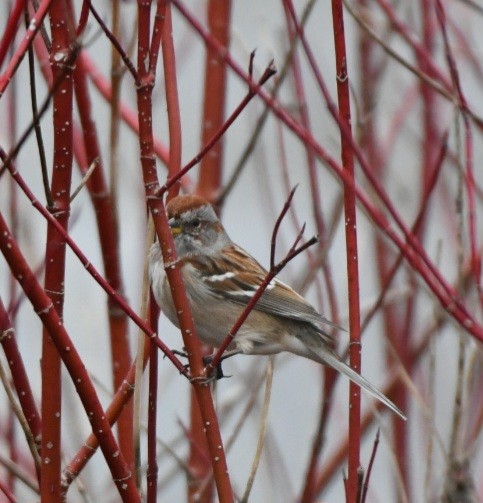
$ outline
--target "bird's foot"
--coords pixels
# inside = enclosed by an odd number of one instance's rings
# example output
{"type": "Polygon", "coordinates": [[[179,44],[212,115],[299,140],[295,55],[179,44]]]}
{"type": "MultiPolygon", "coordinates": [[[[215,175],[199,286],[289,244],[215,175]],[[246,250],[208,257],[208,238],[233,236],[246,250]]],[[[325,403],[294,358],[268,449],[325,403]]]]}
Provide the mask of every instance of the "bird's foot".
{"type": "MultiPolygon", "coordinates": [[[[221,361],[217,364],[216,368],[209,367],[213,359],[213,355],[206,355],[202,357],[205,368],[205,372],[207,372],[207,376],[202,376],[190,377],[190,381],[199,383],[204,384],[209,384],[212,382],[217,381],[223,378],[228,378],[233,376],[228,376],[224,374],[221,361]]],[[[182,351],[176,350],[172,350],[173,354],[174,354],[183,358],[188,358],[188,355],[184,348],[182,351]]],[[[185,370],[188,371],[190,367],[189,363],[184,365],[185,370]]],[[[225,359],[223,356],[221,360],[225,359]]]]}
{"type": "Polygon", "coordinates": [[[205,376],[199,376],[190,378],[190,381],[206,385],[219,380],[223,378],[228,378],[233,376],[229,376],[225,375],[222,368],[222,364],[221,360],[216,366],[217,367],[212,367],[211,364],[214,355],[207,355],[203,357],[203,362],[205,365],[205,376]]]}
{"type": "Polygon", "coordinates": [[[203,357],[203,362],[205,365],[205,370],[210,370],[209,378],[212,380],[219,380],[223,378],[228,378],[233,376],[229,376],[225,375],[222,368],[222,364],[223,358],[218,362],[214,369],[211,365],[214,355],[207,355],[203,357]]]}
{"type": "Polygon", "coordinates": [[[177,349],[172,350],[172,353],[183,358],[188,358],[188,354],[185,349],[184,347],[182,350],[175,350],[177,349]]]}

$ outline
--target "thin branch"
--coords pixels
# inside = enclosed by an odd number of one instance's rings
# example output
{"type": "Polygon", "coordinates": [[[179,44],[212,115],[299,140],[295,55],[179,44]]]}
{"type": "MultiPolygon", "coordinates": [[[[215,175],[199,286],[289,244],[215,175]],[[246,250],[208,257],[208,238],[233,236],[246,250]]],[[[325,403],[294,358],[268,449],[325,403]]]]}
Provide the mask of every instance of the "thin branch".
{"type": "Polygon", "coordinates": [[[99,158],[96,158],[91,164],[81,181],[78,186],[72,193],[70,199],[71,204],[72,202],[87,183],[87,182],[93,173],[95,168],[99,165],[99,158]]]}
{"type": "Polygon", "coordinates": [[[34,307],[64,363],[68,371],[103,452],[104,457],[110,469],[122,500],[126,503],[135,503],[141,501],[122,454],[118,446],[104,411],[83,362],[78,353],[50,299],[46,294],[33,274],[12,235],[2,215],[0,213],[0,248],[9,266],[34,307]]]}
{"type": "MultiPolygon", "coordinates": [[[[50,191],[50,187],[47,164],[45,151],[40,122],[41,115],[39,113],[37,102],[37,96],[35,72],[33,48],[29,45],[28,52],[30,86],[30,93],[33,116],[33,122],[37,143],[41,168],[42,178],[47,205],[48,208],[53,206],[52,196],[50,191]]],[[[25,11],[25,21],[28,26],[29,20],[27,11],[25,11]]]]}
{"type": "MultiPolygon", "coordinates": [[[[475,338],[483,341],[483,326],[478,322],[432,262],[427,252],[416,237],[409,230],[395,208],[386,192],[371,170],[360,150],[355,143],[351,144],[363,170],[381,201],[407,240],[407,245],[392,227],[386,216],[379,208],[374,205],[373,197],[369,198],[342,168],[338,162],[316,141],[312,134],[296,121],[274,100],[262,88],[258,88],[257,93],[270,107],[274,114],[305,143],[311,146],[319,159],[324,163],[345,183],[354,190],[360,204],[366,210],[375,226],[383,232],[403,253],[405,258],[413,269],[423,278],[425,282],[447,312],[475,338]]],[[[238,76],[248,82],[249,78],[240,66],[231,58],[230,54],[223,50],[198,21],[178,0],[172,0],[173,4],[183,16],[208,44],[215,47],[238,76]]],[[[339,126],[343,128],[343,124],[338,122],[339,126]]]]}
{"type": "Polygon", "coordinates": [[[11,385],[3,364],[0,359],[0,380],[2,383],[11,408],[23,431],[26,439],[33,459],[35,464],[37,473],[39,473],[40,465],[41,462],[34,437],[29,427],[29,425],[21,407],[17,402],[11,385]]]}
{"type": "MultiPolygon", "coordinates": [[[[281,224],[291,205],[291,203],[298,185],[296,185],[290,192],[288,197],[275,223],[272,233],[271,241],[270,262],[270,268],[272,269],[275,267],[276,243],[279,230],[281,224]]],[[[297,239],[294,244],[291,250],[298,244],[299,239],[297,239]]]]}
{"type": "Polygon", "coordinates": [[[374,442],[372,451],[366,475],[365,476],[363,484],[363,488],[360,500],[360,503],[365,503],[371,475],[373,466],[375,459],[379,443],[380,435],[380,428],[378,428],[374,442]]]}
{"type": "MultiPolygon", "coordinates": [[[[1,156],[2,164],[0,167],[0,178],[6,170],[9,163],[15,159],[21,148],[35,129],[37,124],[39,124],[42,117],[46,112],[54,95],[61,85],[65,77],[65,73],[60,73],[55,79],[51,87],[51,88],[37,114],[33,118],[31,123],[20,137],[15,145],[6,156],[6,154],[1,156]]],[[[80,49],[80,47],[74,43],[71,46],[64,62],[64,72],[68,71],[69,66],[72,65],[75,60],[80,49]]]]}
{"type": "Polygon", "coordinates": [[[23,39],[19,45],[14,55],[10,59],[9,63],[4,73],[0,77],[0,98],[1,98],[7,86],[8,86],[25,55],[29,46],[31,45],[36,34],[42,25],[43,21],[49,10],[51,4],[53,0],[43,0],[30,22],[29,26],[23,39]]]}
{"type": "Polygon", "coordinates": [[[260,427],[256,451],[252,464],[252,466],[245,490],[240,502],[241,503],[248,503],[249,498],[260,462],[265,440],[268,423],[268,415],[271,393],[273,379],[274,359],[272,356],[268,362],[266,373],[266,383],[263,404],[260,421],[260,427]]]}
{"type": "Polygon", "coordinates": [[[134,65],[126,52],[119,41],[112,33],[107,26],[95,8],[92,4],[91,0],[85,0],[89,3],[89,7],[93,15],[109,40],[121,57],[124,63],[129,71],[133,77],[136,87],[140,82],[140,78],[138,73],[134,65]]]}

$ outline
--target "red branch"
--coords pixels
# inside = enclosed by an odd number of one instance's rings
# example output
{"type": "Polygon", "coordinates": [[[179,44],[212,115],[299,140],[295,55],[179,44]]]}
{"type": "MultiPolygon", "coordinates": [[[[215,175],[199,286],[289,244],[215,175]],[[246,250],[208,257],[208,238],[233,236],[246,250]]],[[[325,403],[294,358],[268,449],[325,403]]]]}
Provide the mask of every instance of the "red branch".
{"type": "MultiPolygon", "coordinates": [[[[127,303],[107,282],[88,259],[73,240],[45,208],[40,203],[36,198],[17,170],[16,171],[10,162],[6,167],[10,172],[16,182],[32,204],[50,224],[52,224],[78,258],[84,267],[107,294],[115,300],[117,304],[132,320],[143,332],[154,340],[157,345],[180,372],[186,376],[186,370],[184,366],[176,357],[170,349],[158,338],[156,334],[131,308],[127,303]]],[[[8,157],[0,148],[0,157],[4,160],[8,157]]]]}
{"type": "MultiPolygon", "coordinates": [[[[133,480],[132,476],[118,447],[109,424],[86,369],[55,308],[52,301],[46,294],[32,272],[27,262],[23,256],[2,215],[0,213],[0,248],[13,274],[36,310],[37,314],[41,320],[69,373],[92,426],[93,431],[100,445],[122,500],[126,503],[140,502],[140,498],[133,480]]],[[[49,462],[48,455],[44,453],[42,457],[44,463],[49,462]]]]}
{"type": "MultiPolygon", "coordinates": [[[[49,13],[52,41],[50,59],[53,81],[58,83],[52,94],[54,142],[53,149],[54,153],[50,191],[52,204],[48,209],[54,218],[63,229],[67,229],[70,215],[70,194],[72,174],[73,148],[72,142],[73,104],[73,63],[70,48],[74,38],[67,3],[62,0],[53,0],[49,13]]],[[[44,326],[42,345],[41,369],[42,373],[42,396],[41,407],[42,420],[40,500],[58,503],[62,502],[60,473],[61,469],[61,421],[62,407],[61,358],[48,328],[44,326]]],[[[48,223],[46,244],[44,289],[50,298],[52,306],[61,320],[63,316],[66,248],[65,242],[52,224],[48,223]]]]}
{"type": "Polygon", "coordinates": [[[8,50],[15,38],[17,27],[19,24],[20,19],[26,3],[26,0],[16,0],[16,1],[12,8],[3,33],[3,36],[0,42],[0,67],[2,66],[3,62],[8,50]]]}
{"type": "MultiPolygon", "coordinates": [[[[87,186],[95,212],[106,280],[119,295],[123,295],[123,286],[119,250],[118,224],[110,203],[111,197],[104,174],[104,166],[102,160],[98,137],[92,113],[91,101],[88,90],[88,82],[83,60],[77,62],[75,73],[75,93],[83,134],[83,143],[85,147],[87,166],[97,161],[97,166],[87,182],[87,186]]],[[[121,387],[131,365],[131,353],[129,344],[128,319],[125,312],[119,308],[115,300],[109,296],[107,300],[110,335],[112,371],[113,375],[113,387],[115,391],[121,387]]],[[[118,423],[120,447],[130,467],[134,468],[132,405],[124,411],[118,423]]]]}
{"type": "MultiPolygon", "coordinates": [[[[358,258],[356,205],[356,198],[354,189],[349,184],[344,183],[344,194],[346,250],[348,285],[350,339],[350,365],[356,372],[361,373],[361,343],[358,258]]],[[[345,126],[351,136],[351,115],[349,81],[345,40],[343,10],[342,0],[332,0],[332,13],[336,63],[336,73],[340,120],[345,126]]],[[[360,427],[361,411],[360,388],[351,381],[349,388],[349,438],[348,475],[346,499],[347,503],[355,502],[359,489],[361,426],[360,427]]],[[[341,139],[341,157],[342,163],[349,177],[354,181],[355,177],[352,143],[341,127],[340,131],[341,139]]]]}
{"type": "MultiPolygon", "coordinates": [[[[193,384],[200,409],[210,454],[210,461],[213,468],[219,501],[223,503],[231,503],[234,499],[217,418],[209,386],[199,380],[204,371],[199,340],[195,336],[195,329],[181,274],[180,264],[177,258],[163,200],[156,195],[159,190],[153,146],[152,119],[152,90],[154,85],[155,75],[150,72],[151,65],[149,64],[150,50],[150,0],[138,0],[138,70],[140,81],[137,93],[140,133],[139,137],[141,162],[147,203],[152,216],[158,239],[162,250],[164,262],[176,310],[179,314],[179,321],[184,344],[188,355],[193,384]]],[[[166,74],[164,78],[174,78],[166,74]]]]}
{"type": "MultiPolygon", "coordinates": [[[[225,111],[227,74],[225,63],[212,48],[207,47],[205,58],[205,72],[201,144],[205,145],[217,131],[223,123],[225,111]]],[[[212,202],[219,192],[222,179],[223,155],[223,142],[217,142],[210,150],[201,163],[197,192],[208,200],[212,202]]],[[[223,46],[228,50],[229,44],[231,5],[231,0],[209,0],[207,8],[207,18],[211,34],[223,46]]]]}
{"type": "Polygon", "coordinates": [[[296,238],[292,246],[283,259],[277,263],[274,263],[275,249],[275,245],[280,224],[288,210],[295,191],[293,188],[276,222],[272,235],[271,246],[270,269],[254,294],[219,347],[211,361],[207,366],[206,372],[209,376],[220,362],[224,353],[235,337],[237,333],[252,311],[268,286],[275,276],[279,274],[291,260],[307,249],[318,241],[318,237],[313,237],[301,246],[297,247],[304,229],[299,234],[296,238]]]}
{"type": "MultiPolygon", "coordinates": [[[[24,364],[16,341],[14,329],[0,297],[0,341],[7,361],[9,366],[12,379],[17,395],[18,399],[31,433],[39,449],[40,446],[41,432],[41,422],[40,417],[24,364]]],[[[40,478],[40,472],[36,475],[40,478]]]]}
{"type": "Polygon", "coordinates": [[[35,36],[40,28],[53,0],[43,0],[34,16],[32,17],[26,33],[15,53],[10,59],[9,63],[3,75],[0,76],[0,99],[14,75],[23,58],[27,52],[35,36]]]}

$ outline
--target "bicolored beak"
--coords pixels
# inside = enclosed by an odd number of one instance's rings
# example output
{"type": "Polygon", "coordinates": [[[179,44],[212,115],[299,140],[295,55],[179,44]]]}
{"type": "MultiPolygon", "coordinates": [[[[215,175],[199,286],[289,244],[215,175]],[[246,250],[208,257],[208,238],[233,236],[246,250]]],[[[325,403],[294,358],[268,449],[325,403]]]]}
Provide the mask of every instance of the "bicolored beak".
{"type": "Polygon", "coordinates": [[[171,232],[173,236],[177,236],[177,235],[181,234],[182,230],[182,228],[178,226],[172,226],[171,228],[171,232]]]}

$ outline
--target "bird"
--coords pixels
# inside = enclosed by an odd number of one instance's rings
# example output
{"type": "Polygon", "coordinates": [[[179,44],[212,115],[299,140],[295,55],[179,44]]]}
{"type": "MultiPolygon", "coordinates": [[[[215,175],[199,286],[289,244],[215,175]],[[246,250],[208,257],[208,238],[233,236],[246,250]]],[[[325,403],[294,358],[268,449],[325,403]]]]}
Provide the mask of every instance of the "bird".
{"type": "MultiPolygon", "coordinates": [[[[250,254],[231,240],[210,203],[202,197],[195,195],[180,195],[173,198],[166,206],[167,218],[174,241],[186,293],[190,306],[197,335],[204,344],[215,347],[220,345],[267,275],[267,270],[250,254]]],[[[323,316],[303,297],[275,277],[259,299],[229,346],[230,354],[271,355],[286,351],[332,368],[344,375],[373,396],[401,418],[406,419],[402,411],[371,383],[340,359],[335,349],[335,341],[330,328],[336,326],[323,316]]],[[[167,277],[160,246],[157,241],[151,247],[148,258],[151,286],[156,301],[169,320],[179,328],[178,318],[167,277]]]]}

